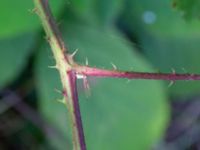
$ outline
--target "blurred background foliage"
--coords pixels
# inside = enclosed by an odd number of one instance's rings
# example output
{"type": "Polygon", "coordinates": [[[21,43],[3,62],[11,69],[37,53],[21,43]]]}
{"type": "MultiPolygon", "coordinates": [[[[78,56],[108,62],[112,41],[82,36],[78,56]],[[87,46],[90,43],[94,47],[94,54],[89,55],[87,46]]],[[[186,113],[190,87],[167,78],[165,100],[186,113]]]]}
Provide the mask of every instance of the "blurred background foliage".
{"type": "MultiPolygon", "coordinates": [[[[174,70],[179,73],[200,73],[199,68],[200,28],[199,11],[200,5],[198,0],[176,0],[170,1],[148,0],[50,0],[51,7],[56,18],[64,39],[71,53],[77,49],[79,50],[75,58],[77,62],[84,64],[87,58],[90,65],[102,68],[112,69],[112,63],[116,65],[118,69],[146,72],[170,72],[174,70]]],[[[62,90],[57,71],[47,67],[55,64],[50,48],[45,39],[45,35],[38,18],[34,12],[33,1],[17,0],[15,1],[0,1],[0,118],[0,149],[15,149],[19,150],[36,149],[48,149],[57,150],[72,149],[71,139],[70,122],[68,118],[66,106],[58,101],[63,96],[54,89],[62,90]]],[[[82,81],[78,82],[79,95],[87,146],[89,150],[150,150],[170,150],[199,149],[200,130],[198,120],[200,113],[200,89],[200,82],[191,82],[180,81],[168,88],[169,82],[155,81],[115,79],[105,79],[89,78],[91,89],[90,94],[83,88],[82,81]]]]}

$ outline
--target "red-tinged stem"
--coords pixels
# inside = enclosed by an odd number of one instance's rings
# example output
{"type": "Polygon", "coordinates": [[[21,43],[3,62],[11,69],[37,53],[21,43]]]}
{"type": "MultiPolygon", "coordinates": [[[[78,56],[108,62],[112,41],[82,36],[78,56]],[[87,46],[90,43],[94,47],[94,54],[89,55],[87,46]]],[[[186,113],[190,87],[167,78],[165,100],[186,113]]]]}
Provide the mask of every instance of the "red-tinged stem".
{"type": "MultiPolygon", "coordinates": [[[[82,122],[80,108],[78,98],[77,86],[76,81],[77,80],[76,77],[76,73],[72,70],[68,72],[69,78],[69,83],[71,87],[72,104],[73,108],[72,112],[74,117],[73,117],[72,121],[73,119],[73,125],[74,125],[76,130],[72,132],[79,132],[77,134],[79,136],[74,138],[78,138],[81,150],[86,150],[86,146],[85,141],[84,132],[82,122]]],[[[74,134],[76,135],[75,133],[74,134]]]]}
{"type": "Polygon", "coordinates": [[[157,80],[167,80],[171,81],[182,80],[200,80],[200,74],[188,74],[166,73],[155,73],[137,72],[129,72],[125,71],[109,70],[102,69],[89,67],[82,66],[77,68],[76,73],[82,75],[87,76],[104,77],[120,78],[135,79],[140,79],[157,80]]]}

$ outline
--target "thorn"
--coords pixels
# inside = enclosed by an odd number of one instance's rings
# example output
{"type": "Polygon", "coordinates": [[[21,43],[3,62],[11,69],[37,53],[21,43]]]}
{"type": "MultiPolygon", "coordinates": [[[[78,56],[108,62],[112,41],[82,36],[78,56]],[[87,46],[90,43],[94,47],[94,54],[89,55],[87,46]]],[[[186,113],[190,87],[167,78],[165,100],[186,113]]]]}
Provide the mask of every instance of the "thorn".
{"type": "Polygon", "coordinates": [[[116,65],[111,62],[111,64],[114,70],[118,70],[117,69],[116,65]]]}
{"type": "Polygon", "coordinates": [[[48,66],[48,68],[54,69],[58,69],[58,66],[56,65],[52,66],[48,66]]]}
{"type": "Polygon", "coordinates": [[[182,69],[184,73],[188,73],[188,71],[183,67],[182,69]]]}
{"type": "Polygon", "coordinates": [[[37,8],[35,8],[27,10],[31,13],[36,13],[37,15],[38,11],[37,8]]]}
{"type": "Polygon", "coordinates": [[[87,77],[86,77],[84,78],[83,79],[83,85],[87,96],[89,97],[91,95],[90,91],[90,87],[89,83],[87,79],[87,77]]]}
{"type": "Polygon", "coordinates": [[[73,58],[77,53],[78,51],[78,49],[76,49],[70,56],[73,58]]]}
{"type": "Polygon", "coordinates": [[[63,94],[63,91],[59,90],[55,88],[54,91],[60,94],[63,94]]]}
{"type": "Polygon", "coordinates": [[[89,83],[87,79],[87,76],[86,76],[82,74],[76,74],[76,78],[78,79],[82,79],[83,80],[83,84],[84,90],[87,96],[90,96],[91,95],[90,91],[90,87],[89,83]]]}
{"type": "Polygon", "coordinates": [[[88,66],[89,62],[88,63],[88,59],[87,56],[85,62],[86,66],[88,66]]]}
{"type": "Polygon", "coordinates": [[[61,99],[57,99],[58,102],[64,104],[66,104],[65,98],[61,99]]]}
{"type": "Polygon", "coordinates": [[[174,68],[171,68],[173,74],[176,74],[176,72],[174,68]]]}
{"type": "Polygon", "coordinates": [[[126,82],[127,84],[131,82],[131,80],[129,78],[126,82]]]}
{"type": "Polygon", "coordinates": [[[170,81],[169,85],[168,83],[168,87],[169,89],[172,85],[173,87],[174,82],[175,83],[174,81],[170,81]]]}

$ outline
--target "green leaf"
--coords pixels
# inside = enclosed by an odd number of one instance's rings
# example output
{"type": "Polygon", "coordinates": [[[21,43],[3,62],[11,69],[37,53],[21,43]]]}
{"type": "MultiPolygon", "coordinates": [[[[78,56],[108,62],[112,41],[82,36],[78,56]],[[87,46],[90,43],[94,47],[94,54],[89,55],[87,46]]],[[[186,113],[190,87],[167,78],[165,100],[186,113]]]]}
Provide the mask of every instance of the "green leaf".
{"type": "Polygon", "coordinates": [[[28,34],[25,34],[11,38],[5,39],[0,40],[0,73],[1,71],[0,80],[0,88],[4,87],[6,84],[10,83],[13,79],[17,77],[22,70],[23,70],[27,63],[28,59],[29,56],[32,51],[33,44],[35,44],[34,39],[35,41],[35,34],[31,33],[26,33],[28,34]]]}
{"type": "Polygon", "coordinates": [[[198,0],[173,0],[173,6],[182,12],[185,18],[186,17],[188,19],[195,18],[199,18],[200,16],[200,1],[198,0]]]}
{"type": "Polygon", "coordinates": [[[116,19],[124,7],[123,8],[124,4],[124,1],[122,0],[108,0],[110,1],[104,0],[98,0],[96,4],[96,11],[98,12],[96,12],[100,19],[100,21],[108,24],[109,23],[113,23],[116,19]]]}
{"type": "Polygon", "coordinates": [[[72,9],[78,16],[82,18],[87,22],[97,25],[107,25],[114,22],[116,18],[122,10],[124,2],[123,0],[108,0],[110,1],[104,0],[75,0],[71,1],[71,5],[68,5],[68,7],[72,9]]]}
{"type": "MultiPolygon", "coordinates": [[[[198,56],[200,55],[199,47],[200,48],[199,42],[200,34],[199,25],[200,27],[200,21],[194,20],[189,21],[191,22],[186,22],[178,13],[173,10],[169,1],[163,1],[155,0],[151,1],[144,0],[140,1],[138,0],[132,1],[130,0],[127,6],[127,10],[132,10],[124,12],[124,23],[129,30],[133,36],[137,36],[140,44],[139,47],[141,47],[144,53],[147,57],[155,66],[159,71],[164,72],[172,72],[172,69],[179,73],[200,73],[199,68],[199,60],[198,56]]],[[[199,92],[200,84],[196,82],[189,81],[191,82],[180,81],[182,82],[177,82],[171,87],[169,89],[173,95],[190,95],[199,92]]]]}
{"type": "MultiPolygon", "coordinates": [[[[9,1],[4,0],[0,1],[0,21],[1,19],[0,28],[0,38],[16,35],[20,33],[25,32],[32,31],[40,27],[40,25],[39,20],[37,16],[33,11],[34,8],[33,1],[29,0],[19,0],[9,1]]],[[[51,4],[54,14],[55,12],[58,16],[58,13],[60,9],[63,4],[64,0],[50,0],[51,4]]]]}
{"type": "MultiPolygon", "coordinates": [[[[195,38],[181,38],[177,39],[171,38],[166,38],[154,36],[153,38],[146,39],[142,42],[144,42],[145,53],[148,57],[155,65],[160,71],[172,73],[174,69],[177,73],[196,73],[196,74],[200,73],[199,66],[199,57],[200,53],[199,49],[200,47],[199,42],[199,38],[193,37],[195,38]]],[[[173,95],[181,96],[179,95],[186,96],[193,95],[200,92],[199,91],[200,85],[198,81],[188,81],[190,82],[182,81],[176,81],[174,85],[169,88],[169,89],[173,95]]]]}
{"type": "MultiPolygon", "coordinates": [[[[124,79],[105,79],[89,78],[91,87],[91,96],[87,97],[82,87],[81,79],[79,83],[79,95],[86,139],[88,150],[101,150],[122,149],[131,150],[135,149],[142,150],[150,149],[162,136],[166,127],[166,123],[168,119],[168,108],[166,102],[166,94],[160,81],[154,81],[134,80],[129,83],[124,79]]],[[[133,67],[135,71],[153,71],[146,61],[136,52],[132,48],[130,44],[126,42],[122,36],[114,31],[102,31],[94,28],[94,29],[81,26],[71,25],[64,25],[68,29],[62,32],[72,53],[77,47],[79,50],[75,59],[81,63],[85,63],[85,58],[87,57],[90,65],[100,67],[112,68],[111,62],[121,69],[129,70],[133,67]]],[[[56,88],[61,89],[60,83],[57,71],[47,68],[47,65],[55,64],[47,57],[51,52],[46,48],[42,48],[36,66],[36,73],[38,86],[38,90],[40,94],[40,108],[42,113],[60,130],[69,137],[69,122],[67,118],[67,112],[65,106],[55,100],[62,96],[53,91],[56,88]]],[[[61,145],[65,143],[58,143],[61,145]]]]}
{"type": "Polygon", "coordinates": [[[200,31],[199,29],[200,21],[196,20],[191,20],[190,22],[186,22],[184,18],[181,16],[179,12],[173,10],[170,1],[164,1],[154,0],[150,1],[146,0],[128,0],[124,14],[122,20],[124,20],[127,26],[133,30],[131,31],[137,32],[135,33],[141,34],[147,31],[147,32],[151,34],[170,37],[174,36],[175,37],[182,37],[187,35],[187,37],[200,36],[200,31]]]}

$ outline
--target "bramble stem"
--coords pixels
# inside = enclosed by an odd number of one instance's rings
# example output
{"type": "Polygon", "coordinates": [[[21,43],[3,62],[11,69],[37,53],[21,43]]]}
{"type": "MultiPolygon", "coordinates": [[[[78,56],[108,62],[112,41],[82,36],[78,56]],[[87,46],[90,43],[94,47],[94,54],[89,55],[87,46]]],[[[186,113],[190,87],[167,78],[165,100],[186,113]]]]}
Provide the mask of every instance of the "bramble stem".
{"type": "Polygon", "coordinates": [[[68,109],[71,120],[72,125],[73,139],[73,150],[86,150],[86,147],[84,135],[80,110],[78,99],[77,87],[76,85],[77,75],[87,76],[104,77],[120,78],[137,79],[141,79],[168,80],[172,81],[181,80],[200,80],[200,74],[178,74],[174,72],[170,74],[160,73],[156,73],[134,72],[130,72],[114,70],[108,70],[96,68],[85,66],[81,66],[75,63],[71,54],[67,54],[67,50],[63,41],[60,33],[58,29],[49,7],[48,0],[33,0],[35,4],[36,8],[35,10],[40,18],[47,36],[47,40],[48,40],[52,50],[56,63],[55,69],[56,67],[59,71],[63,89],[63,93],[68,109]]]}
{"type": "Polygon", "coordinates": [[[76,68],[76,73],[82,75],[88,76],[103,77],[121,78],[134,79],[140,79],[157,80],[167,80],[171,81],[182,80],[200,80],[200,74],[178,74],[174,72],[170,74],[171,73],[156,73],[138,72],[129,72],[125,71],[111,70],[107,70],[103,69],[95,68],[84,66],[80,66],[76,68]]]}
{"type": "Polygon", "coordinates": [[[77,91],[76,82],[76,75],[73,71],[73,67],[71,67],[75,64],[70,54],[66,54],[67,50],[58,29],[49,7],[48,0],[34,0],[35,6],[36,6],[35,10],[38,15],[40,18],[47,36],[47,40],[48,40],[52,50],[56,63],[55,69],[56,68],[57,68],[60,74],[61,79],[64,93],[63,91],[64,98],[66,102],[71,120],[73,136],[73,149],[76,150],[86,150],[86,148],[83,130],[81,118],[80,108],[79,107],[77,91]]]}

